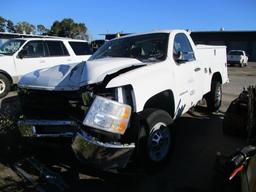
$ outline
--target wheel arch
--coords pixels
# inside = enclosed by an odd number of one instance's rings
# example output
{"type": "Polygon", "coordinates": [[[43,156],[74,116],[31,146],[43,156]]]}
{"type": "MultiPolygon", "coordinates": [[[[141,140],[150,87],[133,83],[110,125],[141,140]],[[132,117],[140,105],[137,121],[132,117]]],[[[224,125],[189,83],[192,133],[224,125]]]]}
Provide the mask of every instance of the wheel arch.
{"type": "Polygon", "coordinates": [[[219,72],[215,72],[212,77],[212,79],[211,84],[213,81],[217,81],[221,83],[222,84],[223,83],[221,73],[219,72]]]}
{"type": "Polygon", "coordinates": [[[143,110],[155,108],[156,109],[160,109],[165,111],[173,118],[174,118],[175,108],[175,102],[174,95],[172,91],[173,90],[167,90],[160,92],[153,96],[148,99],[143,108],[143,110]]]}
{"type": "Polygon", "coordinates": [[[6,76],[9,80],[11,84],[13,84],[13,80],[11,76],[12,75],[9,75],[6,71],[2,70],[0,70],[0,74],[2,74],[6,76]]]}

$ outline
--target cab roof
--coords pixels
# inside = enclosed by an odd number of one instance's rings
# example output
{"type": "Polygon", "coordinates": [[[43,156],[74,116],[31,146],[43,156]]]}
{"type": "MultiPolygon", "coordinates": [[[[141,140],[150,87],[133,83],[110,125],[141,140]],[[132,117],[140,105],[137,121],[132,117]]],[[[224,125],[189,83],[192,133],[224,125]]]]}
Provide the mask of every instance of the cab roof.
{"type": "MultiPolygon", "coordinates": [[[[166,29],[168,30],[156,30],[148,32],[142,33],[136,33],[123,36],[116,38],[113,39],[113,40],[116,39],[120,39],[128,37],[136,36],[141,35],[151,34],[158,33],[180,33],[178,32],[186,33],[190,34],[190,31],[181,29],[168,29],[170,30],[166,29]]],[[[110,40],[111,42],[112,39],[110,40]]]]}

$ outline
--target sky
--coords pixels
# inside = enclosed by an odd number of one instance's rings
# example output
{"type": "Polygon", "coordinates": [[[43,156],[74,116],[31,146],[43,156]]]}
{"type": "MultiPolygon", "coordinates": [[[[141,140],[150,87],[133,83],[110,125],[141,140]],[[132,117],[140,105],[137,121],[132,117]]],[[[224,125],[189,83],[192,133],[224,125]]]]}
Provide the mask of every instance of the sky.
{"type": "Polygon", "coordinates": [[[135,33],[163,29],[190,29],[193,31],[217,31],[222,27],[226,30],[256,30],[256,0],[129,0],[125,1],[109,0],[61,0],[39,0],[41,1],[29,0],[24,1],[18,0],[0,0],[0,16],[11,20],[15,23],[22,21],[26,21],[35,25],[42,24],[49,28],[55,20],[61,20],[64,18],[72,18],[76,22],[81,22],[85,23],[93,39],[99,39],[104,37],[98,34],[121,32],[128,33],[135,33]]]}

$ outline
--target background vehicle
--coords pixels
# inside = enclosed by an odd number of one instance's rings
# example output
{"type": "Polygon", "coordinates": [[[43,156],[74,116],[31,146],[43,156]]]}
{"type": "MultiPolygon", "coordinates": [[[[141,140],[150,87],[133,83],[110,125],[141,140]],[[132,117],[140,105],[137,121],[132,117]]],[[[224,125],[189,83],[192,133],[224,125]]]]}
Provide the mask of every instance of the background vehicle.
{"type": "Polygon", "coordinates": [[[248,57],[245,52],[246,51],[240,50],[230,50],[228,53],[227,59],[229,64],[233,65],[234,64],[239,64],[241,68],[242,67],[247,66],[248,62],[248,57]]]}
{"type": "Polygon", "coordinates": [[[169,30],[122,37],[107,42],[95,52],[91,58],[86,62],[75,65],[64,66],[62,65],[47,69],[39,70],[23,76],[19,83],[19,95],[24,115],[28,118],[19,123],[33,126],[33,132],[35,136],[51,135],[62,136],[69,133],[65,127],[72,126],[78,127],[75,139],[72,146],[79,159],[85,159],[97,167],[104,170],[115,168],[124,168],[130,159],[132,155],[149,167],[160,165],[168,159],[172,146],[173,141],[171,127],[174,120],[196,105],[201,99],[205,98],[210,111],[218,111],[221,105],[222,95],[221,85],[228,81],[225,46],[211,46],[201,45],[195,46],[188,32],[183,30],[169,30]],[[67,68],[63,74],[59,74],[60,68],[67,68]],[[52,132],[53,128],[59,129],[60,133],[52,132]]]}
{"type": "Polygon", "coordinates": [[[93,53],[97,51],[98,48],[102,46],[105,42],[105,40],[93,40],[95,41],[91,41],[90,43],[93,53]]]}
{"type": "Polygon", "coordinates": [[[32,71],[43,68],[50,67],[61,64],[77,63],[82,61],[86,61],[91,55],[91,51],[87,42],[86,41],[69,39],[59,38],[19,38],[15,38],[17,39],[12,39],[4,43],[0,48],[0,98],[4,97],[9,91],[12,85],[17,83],[21,76],[32,71]]]}

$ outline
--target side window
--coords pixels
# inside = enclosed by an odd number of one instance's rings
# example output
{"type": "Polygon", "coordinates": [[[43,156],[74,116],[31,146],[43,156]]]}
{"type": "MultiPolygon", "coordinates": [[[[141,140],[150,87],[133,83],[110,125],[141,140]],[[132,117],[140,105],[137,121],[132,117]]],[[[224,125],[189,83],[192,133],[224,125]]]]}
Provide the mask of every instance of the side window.
{"type": "Polygon", "coordinates": [[[76,55],[91,55],[92,53],[92,52],[88,44],[89,43],[83,42],[81,42],[69,41],[69,43],[71,47],[76,55]]]}
{"type": "Polygon", "coordinates": [[[69,54],[67,50],[62,41],[46,41],[46,44],[48,48],[48,56],[69,56],[69,54]]]}
{"type": "Polygon", "coordinates": [[[174,59],[178,54],[181,58],[180,59],[184,61],[190,61],[195,60],[195,58],[193,50],[189,41],[185,34],[181,33],[179,33],[175,36],[174,43],[173,51],[174,59]],[[181,57],[180,55],[181,53],[181,57]]]}
{"type": "Polygon", "coordinates": [[[23,48],[23,50],[26,50],[27,52],[26,56],[23,57],[27,58],[43,57],[45,56],[44,51],[43,41],[29,41],[23,48]]]}

